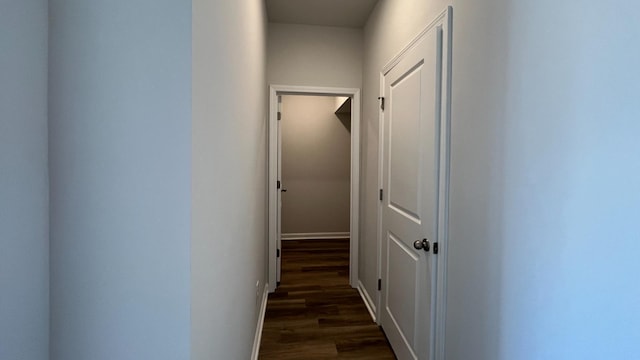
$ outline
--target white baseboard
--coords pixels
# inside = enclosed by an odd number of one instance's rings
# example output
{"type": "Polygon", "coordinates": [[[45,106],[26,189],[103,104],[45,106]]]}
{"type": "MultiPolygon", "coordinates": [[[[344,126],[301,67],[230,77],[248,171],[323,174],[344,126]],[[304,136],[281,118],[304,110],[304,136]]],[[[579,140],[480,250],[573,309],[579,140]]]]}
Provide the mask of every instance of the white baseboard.
{"type": "Polygon", "coordinates": [[[378,322],[376,320],[376,307],[373,302],[371,298],[363,285],[359,280],[358,282],[358,286],[357,288],[374,322],[378,322]]]}
{"type": "Polygon", "coordinates": [[[281,240],[285,241],[288,240],[299,240],[322,239],[347,239],[351,236],[349,232],[318,232],[316,233],[283,233],[281,236],[281,240]]]}
{"type": "Polygon", "coordinates": [[[259,351],[261,342],[261,337],[263,328],[266,309],[268,297],[268,288],[269,288],[267,283],[265,283],[260,309],[258,317],[253,347],[251,358],[253,360],[257,360],[259,355],[259,351]]]}

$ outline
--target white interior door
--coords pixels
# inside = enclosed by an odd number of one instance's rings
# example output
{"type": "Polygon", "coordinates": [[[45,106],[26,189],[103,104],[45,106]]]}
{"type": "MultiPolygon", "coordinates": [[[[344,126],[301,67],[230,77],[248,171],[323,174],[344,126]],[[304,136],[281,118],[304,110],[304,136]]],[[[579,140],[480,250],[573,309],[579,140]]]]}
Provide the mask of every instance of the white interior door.
{"type": "Polygon", "coordinates": [[[441,97],[442,87],[442,28],[434,27],[423,35],[417,43],[400,57],[398,62],[383,75],[384,96],[382,182],[384,193],[382,204],[382,268],[383,274],[381,323],[399,360],[412,359],[431,359],[433,344],[432,330],[434,318],[435,288],[435,256],[432,252],[433,243],[437,241],[439,178],[441,97]]]}

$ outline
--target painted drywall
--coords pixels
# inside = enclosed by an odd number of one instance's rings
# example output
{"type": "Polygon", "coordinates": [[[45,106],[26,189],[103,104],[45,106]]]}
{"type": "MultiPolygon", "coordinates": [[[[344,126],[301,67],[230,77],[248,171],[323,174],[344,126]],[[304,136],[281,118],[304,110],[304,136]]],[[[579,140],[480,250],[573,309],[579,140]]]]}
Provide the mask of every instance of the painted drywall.
{"type": "Polygon", "coordinates": [[[335,114],[336,107],[336,98],[327,96],[282,96],[281,142],[282,182],[287,191],[282,193],[281,221],[283,234],[295,233],[350,232],[350,131],[335,114]]]}
{"type": "Polygon", "coordinates": [[[362,80],[362,30],[358,29],[274,23],[269,23],[268,35],[267,78],[268,84],[283,85],[318,86],[357,88],[361,88],[362,80]]]}
{"type": "Polygon", "coordinates": [[[258,314],[258,294],[262,295],[266,278],[266,250],[267,238],[266,209],[267,113],[266,109],[267,89],[265,78],[266,14],[263,1],[218,1],[194,0],[193,5],[193,60],[192,195],[192,224],[191,359],[250,359],[258,314]]]}
{"type": "Polygon", "coordinates": [[[640,105],[636,97],[640,93],[639,48],[640,24],[631,17],[620,15],[638,13],[640,6],[636,1],[590,2],[588,7],[569,0],[528,3],[517,1],[492,1],[481,5],[471,1],[454,1],[454,54],[450,259],[447,324],[448,358],[517,359],[573,359],[634,358],[640,356],[640,283],[628,275],[639,271],[635,255],[640,251],[640,190],[640,143],[640,105]],[[616,25],[606,31],[607,23],[616,25]]]}
{"type": "Polygon", "coordinates": [[[0,359],[24,359],[43,360],[48,359],[49,345],[49,265],[48,218],[47,131],[47,1],[2,0],[0,4],[0,84],[0,359]]]}
{"type": "MultiPolygon", "coordinates": [[[[640,91],[639,48],[640,26],[630,14],[638,13],[640,6],[632,0],[582,5],[569,0],[528,2],[505,0],[484,1],[454,0],[450,229],[446,329],[446,359],[571,359],[636,358],[640,352],[640,285],[632,275],[638,271],[636,255],[640,250],[640,190],[640,142],[640,104],[636,100],[640,91]]],[[[364,118],[365,187],[360,276],[370,294],[374,289],[373,242],[375,230],[378,123],[376,95],[380,69],[406,42],[448,5],[444,2],[380,1],[365,29],[364,118]]]]}
{"type": "Polygon", "coordinates": [[[359,278],[369,296],[377,302],[378,258],[377,218],[378,204],[378,124],[380,84],[380,72],[385,65],[390,60],[440,12],[447,6],[445,1],[402,0],[404,1],[380,1],[372,13],[364,29],[363,100],[362,147],[362,166],[361,170],[363,182],[361,189],[361,242],[359,248],[359,278]]]}
{"type": "Polygon", "coordinates": [[[51,280],[51,359],[188,359],[190,351],[190,270],[191,50],[191,2],[184,0],[150,1],[102,1],[50,0],[49,52],[49,125],[51,280]]]}

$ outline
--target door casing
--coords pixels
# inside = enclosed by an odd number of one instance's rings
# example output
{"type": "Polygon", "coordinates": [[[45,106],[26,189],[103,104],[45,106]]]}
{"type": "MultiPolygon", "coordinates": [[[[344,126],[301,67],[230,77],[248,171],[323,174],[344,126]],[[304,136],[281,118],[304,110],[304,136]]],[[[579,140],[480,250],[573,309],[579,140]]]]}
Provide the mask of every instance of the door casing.
{"type": "Polygon", "coordinates": [[[277,256],[279,232],[277,212],[278,208],[277,194],[278,168],[278,140],[277,136],[278,130],[277,116],[278,108],[278,96],[285,95],[347,96],[352,98],[351,121],[351,154],[350,189],[350,245],[349,282],[352,287],[356,288],[358,284],[358,257],[359,235],[359,206],[360,184],[360,120],[361,108],[360,89],[354,88],[296,86],[290,85],[270,85],[269,98],[269,134],[268,145],[269,149],[268,186],[268,281],[269,292],[275,291],[277,284],[277,256]]]}
{"type": "MultiPolygon", "coordinates": [[[[439,202],[437,239],[439,250],[436,260],[435,304],[433,304],[434,318],[431,331],[433,343],[432,355],[434,360],[445,360],[445,325],[446,303],[447,259],[449,212],[450,158],[451,118],[452,49],[453,7],[449,6],[438,15],[395,56],[384,66],[380,73],[380,96],[385,97],[385,75],[403,59],[403,55],[415,47],[418,42],[430,31],[435,27],[440,26],[443,32],[442,65],[442,73],[440,145],[439,191],[438,198],[439,202]]],[[[381,106],[379,112],[378,161],[378,189],[383,189],[384,112],[381,106]]],[[[381,256],[383,243],[383,202],[378,201],[377,220],[378,257],[377,262],[378,278],[384,281],[381,256]]],[[[380,310],[382,295],[378,290],[376,300],[376,308],[380,310]]],[[[376,322],[380,325],[380,315],[376,312],[376,322]]]]}

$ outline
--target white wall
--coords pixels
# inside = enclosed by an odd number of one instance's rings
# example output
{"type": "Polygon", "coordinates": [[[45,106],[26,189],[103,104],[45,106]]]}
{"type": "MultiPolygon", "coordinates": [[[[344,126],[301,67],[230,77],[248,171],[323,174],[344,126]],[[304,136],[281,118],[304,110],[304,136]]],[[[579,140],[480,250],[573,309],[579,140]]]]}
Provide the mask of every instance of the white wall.
{"type": "Polygon", "coordinates": [[[192,359],[249,359],[257,322],[258,304],[257,291],[262,295],[266,278],[266,182],[267,138],[265,65],[266,15],[263,2],[259,0],[230,2],[196,0],[193,4],[193,53],[192,204],[192,241],[191,338],[192,359]]]}
{"type": "Polygon", "coordinates": [[[288,191],[282,193],[282,234],[297,233],[350,232],[350,204],[351,140],[349,115],[341,119],[336,116],[336,98],[327,96],[293,96],[282,96],[282,118],[280,122],[282,154],[282,184],[288,191]]]}
{"type": "Polygon", "coordinates": [[[454,70],[450,264],[447,324],[449,358],[518,359],[571,359],[634,358],[640,356],[640,283],[630,275],[639,272],[635,256],[640,250],[640,145],[637,141],[640,130],[640,74],[637,65],[640,61],[640,24],[630,15],[640,10],[636,1],[591,2],[587,5],[566,0],[533,2],[493,1],[481,5],[471,1],[454,1],[454,70]]]}
{"type": "Polygon", "coordinates": [[[191,2],[187,0],[168,0],[104,1],[50,0],[49,134],[51,249],[51,359],[187,359],[190,351],[190,271],[191,47],[191,2]]]}
{"type": "Polygon", "coordinates": [[[47,137],[47,1],[1,0],[0,5],[0,129],[0,359],[26,359],[41,360],[48,359],[49,307],[48,303],[49,281],[47,137]]]}
{"type": "Polygon", "coordinates": [[[362,83],[362,29],[269,23],[268,44],[267,81],[270,84],[285,85],[317,86],[360,88],[362,83]]]}
{"type": "Polygon", "coordinates": [[[437,15],[446,7],[446,1],[427,1],[419,0],[387,1],[381,0],[373,11],[364,29],[363,100],[362,147],[362,175],[363,183],[361,187],[361,238],[359,258],[359,277],[366,291],[374,300],[377,296],[378,264],[377,216],[378,198],[378,123],[380,84],[379,74],[383,67],[437,15]]]}
{"type": "MultiPolygon", "coordinates": [[[[640,130],[639,84],[640,28],[633,16],[640,8],[634,0],[583,4],[567,0],[530,2],[454,0],[452,145],[449,265],[446,359],[625,359],[640,356],[640,285],[632,274],[638,273],[636,255],[640,250],[640,145],[637,141],[640,130]]],[[[446,6],[446,2],[392,1],[380,1],[365,29],[364,102],[365,203],[363,211],[364,231],[360,275],[369,291],[373,291],[374,264],[369,241],[375,238],[375,204],[378,120],[376,95],[381,66],[446,6]]]]}

